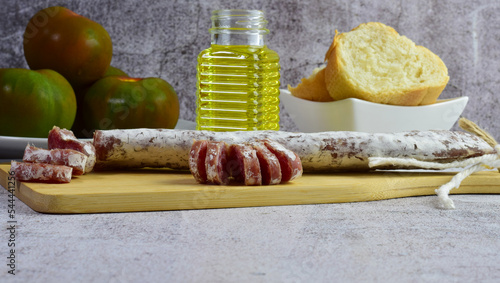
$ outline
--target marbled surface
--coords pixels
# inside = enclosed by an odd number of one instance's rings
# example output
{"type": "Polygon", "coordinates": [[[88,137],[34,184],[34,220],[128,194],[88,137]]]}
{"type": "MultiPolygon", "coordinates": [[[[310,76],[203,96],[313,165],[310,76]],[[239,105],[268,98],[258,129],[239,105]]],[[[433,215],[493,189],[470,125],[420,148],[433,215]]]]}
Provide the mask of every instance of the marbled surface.
{"type": "MultiPolygon", "coordinates": [[[[453,195],[457,209],[453,211],[436,209],[437,196],[417,197],[370,202],[311,205],[130,213],[118,213],[79,215],[53,215],[36,213],[18,200],[16,206],[17,235],[16,242],[17,273],[14,277],[6,272],[10,269],[4,264],[0,264],[0,282],[413,282],[500,282],[500,195],[453,195]]],[[[7,191],[0,187],[0,218],[7,227],[7,191]]],[[[1,262],[6,262],[8,232],[3,232],[0,241],[1,262]]]]}
{"type": "MultiPolygon", "coordinates": [[[[54,5],[63,5],[102,24],[112,37],[114,48],[112,65],[121,68],[134,77],[158,76],[171,83],[179,95],[181,103],[181,119],[195,120],[196,55],[211,44],[208,29],[211,25],[210,14],[212,10],[222,8],[244,8],[265,10],[269,22],[268,27],[271,32],[266,39],[269,47],[277,51],[281,58],[281,86],[298,84],[301,78],[309,75],[313,69],[322,63],[335,31],[346,32],[363,22],[378,21],[393,27],[401,34],[426,47],[441,57],[449,69],[450,81],[441,98],[469,96],[470,102],[462,115],[474,121],[500,139],[500,124],[496,122],[500,112],[498,93],[500,72],[500,49],[498,45],[500,37],[500,2],[495,0],[397,1],[326,1],[318,0],[298,1],[238,1],[164,1],[144,0],[105,1],[99,0],[77,1],[53,1],[3,0],[0,12],[0,67],[26,67],[22,49],[22,35],[29,18],[40,9],[54,5]]],[[[282,106],[282,130],[296,130],[295,125],[282,106]]]]}

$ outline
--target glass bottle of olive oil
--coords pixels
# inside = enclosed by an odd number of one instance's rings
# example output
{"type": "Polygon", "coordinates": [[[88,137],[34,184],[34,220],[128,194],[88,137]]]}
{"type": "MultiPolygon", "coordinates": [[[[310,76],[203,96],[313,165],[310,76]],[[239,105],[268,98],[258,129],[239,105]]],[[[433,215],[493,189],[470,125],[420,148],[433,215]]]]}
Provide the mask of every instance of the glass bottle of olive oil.
{"type": "Polygon", "coordinates": [[[198,57],[197,74],[197,130],[226,131],[279,130],[279,105],[280,67],[278,54],[265,45],[263,37],[270,32],[265,27],[267,22],[262,11],[254,10],[219,10],[212,12],[211,47],[201,52],[198,57]]]}

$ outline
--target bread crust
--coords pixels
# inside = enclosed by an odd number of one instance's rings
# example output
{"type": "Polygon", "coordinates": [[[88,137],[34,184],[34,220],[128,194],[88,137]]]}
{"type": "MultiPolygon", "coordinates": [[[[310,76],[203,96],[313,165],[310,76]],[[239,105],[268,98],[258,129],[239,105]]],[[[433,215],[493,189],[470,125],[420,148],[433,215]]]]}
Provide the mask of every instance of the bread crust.
{"type": "MultiPolygon", "coordinates": [[[[349,59],[347,54],[342,54],[349,51],[343,45],[347,33],[340,34],[336,31],[333,41],[325,56],[327,63],[325,71],[325,84],[330,96],[335,100],[339,100],[347,98],[356,98],[378,103],[407,106],[426,105],[434,103],[447,85],[449,79],[447,69],[444,63],[439,57],[423,46],[416,46],[415,52],[429,58],[435,64],[435,68],[441,74],[445,74],[440,82],[429,84],[422,83],[411,87],[412,88],[395,85],[382,93],[377,93],[372,91],[368,91],[369,87],[363,89],[356,84],[357,78],[349,74],[348,68],[345,63],[349,59]]],[[[364,28],[370,28],[383,29],[389,34],[399,37],[399,34],[392,28],[381,23],[371,22],[362,24],[352,30],[353,31],[364,28]]]]}
{"type": "Polygon", "coordinates": [[[312,75],[307,78],[302,78],[301,82],[296,87],[292,87],[288,84],[288,89],[293,96],[304,99],[312,101],[325,102],[329,102],[334,100],[330,95],[326,86],[325,79],[325,65],[314,70],[312,75]]]}

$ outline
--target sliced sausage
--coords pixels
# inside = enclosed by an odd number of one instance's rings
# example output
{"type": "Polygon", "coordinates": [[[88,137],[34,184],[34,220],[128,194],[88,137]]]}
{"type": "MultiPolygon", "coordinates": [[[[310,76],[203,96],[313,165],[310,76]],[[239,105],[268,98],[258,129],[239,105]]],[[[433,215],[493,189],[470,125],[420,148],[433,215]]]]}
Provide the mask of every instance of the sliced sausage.
{"type": "Polygon", "coordinates": [[[11,169],[14,173],[16,180],[30,182],[62,183],[69,183],[71,180],[73,168],[67,166],[61,165],[56,165],[41,163],[32,163],[11,161],[11,169]]]}
{"type": "Polygon", "coordinates": [[[246,185],[262,185],[262,178],[259,161],[258,159],[256,150],[252,146],[245,144],[232,144],[230,147],[230,160],[229,164],[231,176],[238,182],[244,183],[246,185]]]}
{"type": "Polygon", "coordinates": [[[224,185],[229,183],[229,173],[226,169],[227,157],[228,145],[224,142],[208,142],[207,146],[207,150],[205,159],[207,182],[220,185],[224,185]]]}
{"type": "Polygon", "coordinates": [[[301,176],[303,171],[302,164],[299,156],[294,152],[286,148],[278,142],[267,139],[268,140],[264,140],[265,146],[278,158],[281,168],[282,177],[281,181],[282,183],[290,181],[295,179],[301,176]]]}
{"type": "Polygon", "coordinates": [[[202,183],[207,183],[206,164],[206,160],[208,141],[204,140],[194,140],[190,153],[189,162],[189,167],[192,174],[197,182],[202,183]]]}
{"type": "Polygon", "coordinates": [[[73,168],[72,175],[81,175],[85,173],[85,168],[88,157],[84,154],[75,150],[69,149],[54,149],[50,150],[34,147],[36,146],[27,145],[24,152],[23,160],[24,162],[39,163],[45,163],[55,165],[63,165],[68,166],[73,168]]]}
{"type": "Polygon", "coordinates": [[[260,166],[261,173],[262,177],[262,185],[275,185],[280,183],[282,178],[281,168],[280,163],[277,157],[266,147],[264,143],[260,142],[254,142],[251,144],[256,151],[260,166]]]}
{"type": "Polygon", "coordinates": [[[92,171],[96,162],[96,151],[92,142],[82,141],[76,138],[72,131],[65,129],[61,129],[55,125],[52,130],[49,131],[48,140],[48,149],[72,149],[80,152],[88,156],[85,171],[88,173],[92,171]]]}

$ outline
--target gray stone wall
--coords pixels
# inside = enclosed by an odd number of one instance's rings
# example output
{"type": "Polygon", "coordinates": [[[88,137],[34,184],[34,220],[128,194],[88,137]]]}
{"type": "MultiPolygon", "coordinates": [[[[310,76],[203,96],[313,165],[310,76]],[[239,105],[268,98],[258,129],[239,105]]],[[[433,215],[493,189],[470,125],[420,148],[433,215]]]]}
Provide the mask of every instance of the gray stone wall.
{"type": "MultiPolygon", "coordinates": [[[[210,43],[209,31],[211,10],[222,8],[244,8],[265,10],[269,22],[268,27],[271,31],[267,38],[268,46],[280,53],[282,70],[281,86],[295,85],[315,67],[321,64],[336,29],[343,33],[364,22],[379,21],[391,26],[420,45],[424,45],[441,57],[449,69],[450,81],[441,98],[464,96],[471,97],[464,116],[478,123],[500,140],[499,106],[500,58],[500,0],[476,0],[370,1],[354,0],[332,1],[321,0],[267,1],[213,1],[163,1],[145,0],[101,1],[1,0],[0,19],[0,68],[26,67],[22,49],[22,35],[29,18],[40,9],[55,5],[64,6],[103,25],[112,37],[114,48],[113,65],[136,77],[160,77],[171,83],[181,99],[181,119],[195,120],[196,57],[200,51],[208,47],[210,43]]],[[[282,130],[292,130],[297,129],[282,108],[282,130]]]]}

